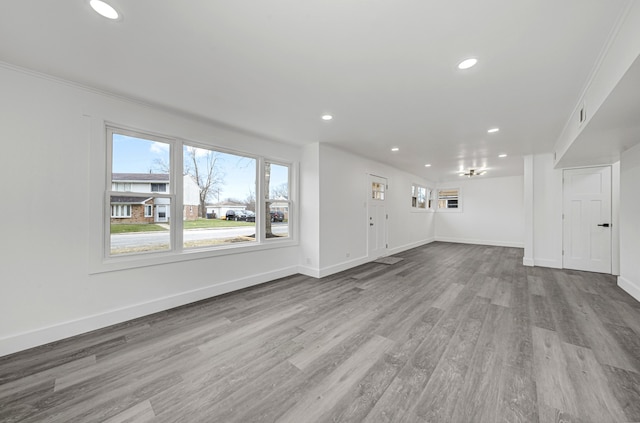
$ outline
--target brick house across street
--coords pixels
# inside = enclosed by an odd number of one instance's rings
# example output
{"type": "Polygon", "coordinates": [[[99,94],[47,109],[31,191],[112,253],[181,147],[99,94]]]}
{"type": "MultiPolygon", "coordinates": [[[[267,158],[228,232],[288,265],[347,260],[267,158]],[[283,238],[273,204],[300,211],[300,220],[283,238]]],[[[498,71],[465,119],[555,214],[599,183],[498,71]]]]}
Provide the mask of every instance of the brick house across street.
{"type": "MultiPolygon", "coordinates": [[[[111,217],[111,223],[168,223],[170,219],[170,198],[159,196],[153,194],[166,194],[170,193],[169,187],[170,183],[168,174],[148,173],[112,173],[112,191],[122,192],[122,195],[111,195],[110,203],[111,217]]],[[[184,188],[183,193],[183,220],[195,220],[199,215],[199,187],[192,177],[184,174],[183,179],[184,188]]]]}

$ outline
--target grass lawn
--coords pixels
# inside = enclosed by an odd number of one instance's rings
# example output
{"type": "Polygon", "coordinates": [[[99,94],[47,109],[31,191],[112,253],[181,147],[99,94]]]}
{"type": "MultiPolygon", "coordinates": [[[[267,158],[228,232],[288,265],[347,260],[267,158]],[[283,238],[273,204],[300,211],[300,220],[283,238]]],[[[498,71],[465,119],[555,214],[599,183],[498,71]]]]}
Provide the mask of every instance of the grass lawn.
{"type": "Polygon", "coordinates": [[[251,226],[255,226],[254,222],[231,221],[216,219],[207,219],[199,218],[194,221],[184,221],[183,224],[184,229],[204,229],[211,228],[232,227],[251,226]]]}
{"type": "Polygon", "coordinates": [[[154,224],[111,224],[111,234],[127,233],[134,232],[141,232],[162,231],[166,231],[167,229],[161,226],[154,224]]]}
{"type": "MultiPolygon", "coordinates": [[[[230,221],[215,219],[206,219],[200,218],[194,221],[184,221],[183,224],[184,229],[198,229],[219,228],[232,227],[255,226],[255,222],[230,221]]],[[[137,232],[168,231],[167,227],[154,224],[111,224],[111,234],[115,234],[137,232]]]]}

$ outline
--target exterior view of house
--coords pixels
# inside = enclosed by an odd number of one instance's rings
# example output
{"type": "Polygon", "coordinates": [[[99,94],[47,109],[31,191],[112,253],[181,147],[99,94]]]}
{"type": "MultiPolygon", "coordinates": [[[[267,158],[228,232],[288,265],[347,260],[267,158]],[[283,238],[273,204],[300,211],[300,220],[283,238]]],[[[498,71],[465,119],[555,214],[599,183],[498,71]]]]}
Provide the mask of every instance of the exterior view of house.
{"type": "MultiPolygon", "coordinates": [[[[169,174],[139,173],[112,173],[112,191],[127,193],[150,193],[148,197],[133,195],[111,195],[111,223],[168,223],[170,219],[170,198],[156,197],[153,193],[169,193],[169,174]]],[[[196,220],[199,214],[199,189],[197,184],[190,175],[184,175],[183,220],[196,220]]]]}

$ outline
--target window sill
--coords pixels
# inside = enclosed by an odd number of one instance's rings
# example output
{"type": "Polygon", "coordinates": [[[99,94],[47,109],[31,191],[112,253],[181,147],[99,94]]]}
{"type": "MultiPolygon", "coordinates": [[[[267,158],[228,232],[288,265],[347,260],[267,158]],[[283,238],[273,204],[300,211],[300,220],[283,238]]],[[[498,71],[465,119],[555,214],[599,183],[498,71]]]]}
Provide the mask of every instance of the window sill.
{"type": "Polygon", "coordinates": [[[255,252],[280,248],[284,248],[298,245],[298,241],[290,238],[282,240],[269,240],[261,244],[249,245],[231,245],[214,249],[193,249],[183,250],[179,253],[170,251],[157,253],[138,254],[129,256],[113,257],[103,259],[91,266],[89,274],[97,274],[139,268],[164,264],[211,258],[255,252]]]}

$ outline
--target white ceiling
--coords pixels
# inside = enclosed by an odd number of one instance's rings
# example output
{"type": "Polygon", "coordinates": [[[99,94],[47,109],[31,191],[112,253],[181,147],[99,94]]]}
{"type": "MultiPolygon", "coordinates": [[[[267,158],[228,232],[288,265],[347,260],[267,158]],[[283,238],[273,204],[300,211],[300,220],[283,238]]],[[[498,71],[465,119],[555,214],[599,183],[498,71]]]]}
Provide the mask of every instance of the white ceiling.
{"type": "Polygon", "coordinates": [[[122,21],[109,21],[92,12],[87,1],[15,0],[3,2],[0,18],[0,60],[109,91],[180,110],[277,140],[298,145],[315,142],[329,143],[436,181],[455,179],[460,168],[489,168],[486,177],[522,174],[522,154],[550,152],[629,0],[321,0],[269,0],[253,1],[185,0],[110,0],[123,16],[122,21]],[[479,58],[479,65],[467,71],[457,70],[457,63],[470,55],[479,58]],[[334,114],[334,120],[326,123],[319,118],[324,113],[334,114]],[[501,129],[496,135],[485,132],[496,125],[501,129]],[[391,154],[392,146],[401,150],[391,154]],[[510,155],[499,160],[500,153],[510,155]]]}

